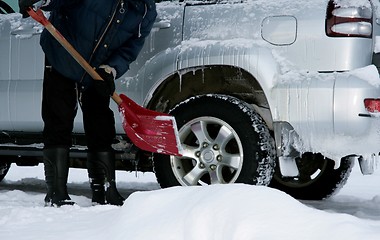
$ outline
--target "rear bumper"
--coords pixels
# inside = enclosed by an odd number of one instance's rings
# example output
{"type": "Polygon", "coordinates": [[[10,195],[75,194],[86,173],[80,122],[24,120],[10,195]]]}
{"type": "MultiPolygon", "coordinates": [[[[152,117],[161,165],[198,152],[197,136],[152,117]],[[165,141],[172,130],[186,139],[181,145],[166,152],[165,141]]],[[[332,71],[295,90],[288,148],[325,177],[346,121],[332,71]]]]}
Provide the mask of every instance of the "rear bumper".
{"type": "Polygon", "coordinates": [[[379,79],[377,74],[373,75],[373,71],[377,72],[376,68],[374,66],[363,69],[361,76],[357,71],[342,73],[317,73],[313,74],[309,73],[300,74],[303,80],[296,82],[285,82],[276,86],[273,91],[272,99],[274,99],[275,107],[272,113],[275,124],[284,126],[283,122],[289,124],[292,134],[294,148],[301,152],[320,152],[326,157],[339,161],[343,157],[351,155],[361,156],[380,152],[380,119],[368,113],[364,105],[364,98],[380,98],[379,79]]]}

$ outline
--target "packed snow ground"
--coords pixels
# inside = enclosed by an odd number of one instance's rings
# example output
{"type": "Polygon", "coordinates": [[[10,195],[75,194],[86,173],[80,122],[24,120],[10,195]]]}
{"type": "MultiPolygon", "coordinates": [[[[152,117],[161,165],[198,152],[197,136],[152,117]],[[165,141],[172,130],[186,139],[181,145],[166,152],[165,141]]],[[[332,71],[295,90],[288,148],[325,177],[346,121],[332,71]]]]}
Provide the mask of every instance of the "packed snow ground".
{"type": "Polygon", "coordinates": [[[89,239],[93,240],[116,239],[135,239],[216,240],[253,239],[257,240],[298,239],[318,240],[322,239],[369,240],[380,238],[380,173],[378,169],[374,175],[362,176],[356,165],[348,182],[338,194],[328,200],[299,202],[283,192],[270,188],[245,185],[216,185],[205,187],[178,187],[167,189],[160,189],[152,173],[138,173],[137,178],[134,173],[117,172],[118,186],[124,195],[132,192],[122,207],[110,206],[91,206],[86,170],[70,169],[69,190],[77,205],[58,208],[43,207],[44,192],[43,167],[20,167],[12,166],[4,181],[0,183],[0,239],[18,240],[23,239],[89,239]]]}

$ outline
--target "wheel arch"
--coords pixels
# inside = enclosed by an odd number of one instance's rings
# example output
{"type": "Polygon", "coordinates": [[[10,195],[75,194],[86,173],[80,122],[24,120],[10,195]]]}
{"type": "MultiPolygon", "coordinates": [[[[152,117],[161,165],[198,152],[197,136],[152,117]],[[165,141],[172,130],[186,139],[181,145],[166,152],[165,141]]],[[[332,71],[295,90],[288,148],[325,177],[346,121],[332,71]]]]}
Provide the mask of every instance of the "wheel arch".
{"type": "Polygon", "coordinates": [[[212,94],[222,94],[236,97],[254,106],[256,111],[264,118],[268,126],[272,126],[272,120],[270,112],[269,103],[265,92],[257,79],[251,74],[245,70],[234,66],[220,65],[212,65],[193,68],[183,69],[174,73],[163,81],[154,89],[148,102],[147,107],[156,111],[167,112],[177,104],[189,98],[197,95],[212,94]]]}
{"type": "MultiPolygon", "coordinates": [[[[260,108],[269,110],[274,107],[275,101],[272,101],[270,96],[277,77],[280,72],[280,68],[272,50],[250,42],[244,44],[213,41],[186,42],[185,40],[181,45],[166,51],[149,60],[150,64],[140,76],[144,76],[143,104],[149,108],[159,111],[166,112],[176,104],[192,96],[204,94],[224,94],[234,96],[249,103],[260,107],[260,108]]],[[[268,117],[263,117],[267,121],[268,117]]]]}

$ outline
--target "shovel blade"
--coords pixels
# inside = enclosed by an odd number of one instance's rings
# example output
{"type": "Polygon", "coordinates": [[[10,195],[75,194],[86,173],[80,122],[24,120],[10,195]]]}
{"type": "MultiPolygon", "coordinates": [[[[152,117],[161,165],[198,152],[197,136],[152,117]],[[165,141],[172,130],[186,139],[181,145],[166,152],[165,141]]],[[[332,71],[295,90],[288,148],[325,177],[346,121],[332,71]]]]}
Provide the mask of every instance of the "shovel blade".
{"type": "Polygon", "coordinates": [[[181,156],[181,152],[182,150],[178,134],[176,122],[174,117],[167,114],[153,111],[142,107],[123,94],[119,94],[122,101],[119,105],[119,111],[122,119],[123,127],[127,135],[136,146],[141,149],[146,151],[170,155],[181,156]]]}

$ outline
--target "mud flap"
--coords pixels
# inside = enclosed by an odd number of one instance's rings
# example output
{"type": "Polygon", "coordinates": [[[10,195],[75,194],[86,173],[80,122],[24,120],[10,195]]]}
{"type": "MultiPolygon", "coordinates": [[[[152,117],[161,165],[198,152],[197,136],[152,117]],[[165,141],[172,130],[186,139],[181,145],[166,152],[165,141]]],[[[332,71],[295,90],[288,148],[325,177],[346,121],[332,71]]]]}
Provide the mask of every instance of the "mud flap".
{"type": "Polygon", "coordinates": [[[279,159],[279,165],[281,174],[285,177],[294,177],[299,176],[299,171],[296,163],[295,158],[291,157],[287,157],[281,156],[277,159],[279,159]]]}

